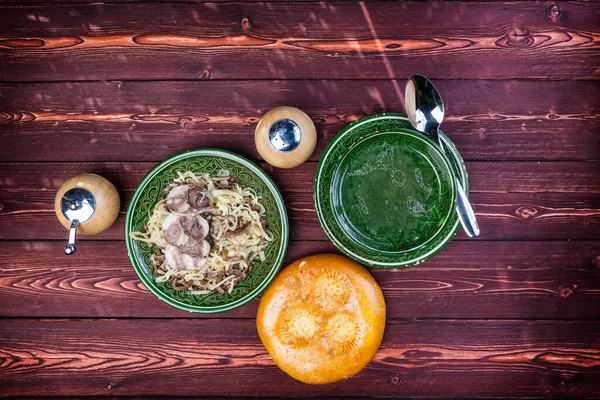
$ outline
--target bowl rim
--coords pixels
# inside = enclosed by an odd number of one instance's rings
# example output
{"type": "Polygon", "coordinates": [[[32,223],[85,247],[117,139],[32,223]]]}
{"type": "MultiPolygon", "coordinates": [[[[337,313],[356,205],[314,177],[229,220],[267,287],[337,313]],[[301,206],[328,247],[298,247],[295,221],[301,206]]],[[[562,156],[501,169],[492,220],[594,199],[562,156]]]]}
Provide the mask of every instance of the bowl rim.
{"type": "Polygon", "coordinates": [[[212,148],[202,148],[189,150],[176,154],[160,162],[149,171],[137,186],[127,208],[124,226],[124,233],[126,246],[129,259],[137,276],[147,289],[158,298],[164,302],[180,310],[202,314],[211,314],[229,311],[247,304],[258,296],[271,282],[279,271],[287,253],[289,238],[289,225],[286,206],[280,192],[270,176],[255,163],[240,155],[230,151],[212,148]],[[275,262],[265,279],[247,295],[228,304],[215,306],[195,306],[177,300],[165,295],[157,288],[155,283],[142,272],[142,267],[133,253],[133,240],[128,236],[132,226],[133,210],[139,199],[143,189],[156,174],[176,161],[196,156],[213,156],[222,157],[240,163],[258,176],[267,186],[275,199],[281,219],[281,234],[282,238],[275,262]]]}
{"type": "MultiPolygon", "coordinates": [[[[327,156],[340,139],[360,125],[379,119],[395,119],[405,121],[409,121],[405,114],[395,113],[379,113],[363,117],[345,126],[328,144],[324,150],[316,168],[313,190],[314,204],[319,221],[327,236],[342,253],[359,262],[377,268],[404,268],[416,265],[432,257],[438,253],[450,243],[458,231],[461,222],[455,217],[455,223],[441,243],[425,254],[409,260],[389,262],[383,262],[372,259],[368,256],[357,254],[342,244],[333,233],[324,217],[319,194],[326,192],[320,189],[320,182],[327,156]]],[[[448,147],[446,151],[442,151],[428,138],[413,129],[396,127],[386,130],[390,132],[401,131],[412,133],[430,143],[442,158],[452,174],[456,173],[460,174],[459,178],[464,186],[468,195],[468,179],[463,160],[455,146],[446,135],[440,132],[440,140],[448,147]],[[448,153],[453,156],[455,164],[459,170],[455,169],[448,153]]],[[[453,203],[456,203],[456,184],[452,178],[453,198],[453,203]]]]}

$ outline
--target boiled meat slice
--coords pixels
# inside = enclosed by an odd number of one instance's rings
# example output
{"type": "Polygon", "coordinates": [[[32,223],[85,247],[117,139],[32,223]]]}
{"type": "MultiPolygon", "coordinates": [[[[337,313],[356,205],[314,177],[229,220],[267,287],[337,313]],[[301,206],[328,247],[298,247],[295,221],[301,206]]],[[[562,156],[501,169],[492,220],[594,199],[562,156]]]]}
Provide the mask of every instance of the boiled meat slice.
{"type": "Polygon", "coordinates": [[[196,242],[204,239],[208,235],[209,231],[209,225],[207,221],[202,217],[198,215],[188,215],[180,217],[180,222],[184,232],[187,235],[196,242]]]}
{"type": "Polygon", "coordinates": [[[162,227],[163,231],[163,235],[166,241],[172,245],[179,246],[184,245],[188,243],[190,238],[186,234],[180,220],[181,217],[175,214],[169,214],[163,222],[162,227]]]}
{"type": "Polygon", "coordinates": [[[184,270],[187,269],[185,262],[183,258],[183,255],[176,246],[168,245],[166,248],[164,253],[166,262],[173,268],[180,270],[184,270]]]}
{"type": "Polygon", "coordinates": [[[193,245],[187,246],[182,246],[179,248],[182,253],[187,254],[193,256],[197,258],[207,258],[210,251],[210,244],[205,240],[200,242],[193,245]]]}
{"type": "MultiPolygon", "coordinates": [[[[208,246],[208,252],[207,250],[204,257],[198,256],[194,256],[189,254],[185,254],[177,247],[172,245],[168,245],[165,250],[165,258],[167,263],[172,267],[179,270],[192,270],[201,268],[206,262],[210,246],[208,246]]],[[[198,245],[203,246],[202,243],[198,245]]],[[[205,242],[207,245],[209,244],[205,242]]]]}
{"type": "Polygon", "coordinates": [[[189,196],[190,185],[181,185],[175,187],[169,191],[166,198],[166,202],[167,206],[171,211],[183,214],[189,212],[191,207],[188,201],[189,196]]]}
{"type": "Polygon", "coordinates": [[[196,186],[191,188],[188,194],[188,203],[192,208],[198,212],[203,211],[212,207],[213,199],[211,195],[208,191],[196,186]]]}

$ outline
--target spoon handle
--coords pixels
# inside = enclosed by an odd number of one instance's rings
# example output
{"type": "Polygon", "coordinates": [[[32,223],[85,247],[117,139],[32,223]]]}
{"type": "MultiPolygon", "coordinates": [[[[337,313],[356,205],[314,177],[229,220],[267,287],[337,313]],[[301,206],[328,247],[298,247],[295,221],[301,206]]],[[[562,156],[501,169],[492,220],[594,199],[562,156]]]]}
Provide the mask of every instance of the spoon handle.
{"type": "Polygon", "coordinates": [[[457,191],[457,201],[456,208],[459,219],[464,229],[469,237],[475,237],[480,234],[480,230],[472,207],[459,179],[455,175],[455,180],[457,191]]]}

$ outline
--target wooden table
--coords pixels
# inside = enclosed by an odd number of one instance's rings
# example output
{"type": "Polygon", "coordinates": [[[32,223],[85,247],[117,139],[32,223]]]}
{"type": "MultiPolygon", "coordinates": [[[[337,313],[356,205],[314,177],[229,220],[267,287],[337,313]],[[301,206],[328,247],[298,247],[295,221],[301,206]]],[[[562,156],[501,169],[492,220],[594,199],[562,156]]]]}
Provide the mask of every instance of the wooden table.
{"type": "Polygon", "coordinates": [[[28,1],[0,5],[0,395],[221,396],[600,396],[600,4],[584,2],[386,3],[323,2],[205,3],[192,1],[165,3],[126,1],[46,5],[28,1]],[[473,204],[483,233],[474,241],[461,232],[443,252],[420,266],[401,270],[371,270],[385,293],[389,318],[382,347],[367,369],[349,380],[325,386],[310,386],[294,381],[276,367],[259,341],[254,320],[258,301],[223,315],[199,316],[181,312],[160,302],[143,287],[130,266],[123,241],[123,215],[136,186],[154,164],[182,150],[206,147],[225,148],[259,161],[252,135],[259,117],[274,106],[289,105],[304,109],[318,126],[318,145],[309,162],[289,171],[259,164],[275,179],[286,201],[291,222],[291,241],[287,262],[315,252],[337,252],[320,227],[312,203],[312,182],[316,164],[326,144],[343,126],[366,114],[403,110],[403,83],[414,72],[432,77],[446,101],[448,112],[443,126],[466,160],[473,204]],[[61,254],[68,232],[56,221],[52,203],[57,189],[69,176],[84,172],[100,173],[110,179],[119,190],[124,204],[116,224],[105,233],[83,240],[75,257],[61,254]]]}

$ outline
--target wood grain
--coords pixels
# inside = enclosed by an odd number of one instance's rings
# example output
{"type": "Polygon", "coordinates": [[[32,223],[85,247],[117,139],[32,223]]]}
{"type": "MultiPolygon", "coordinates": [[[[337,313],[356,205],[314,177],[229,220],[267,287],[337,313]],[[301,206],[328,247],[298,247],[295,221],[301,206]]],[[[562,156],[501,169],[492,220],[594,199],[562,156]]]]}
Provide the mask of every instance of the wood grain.
{"type": "MultiPolygon", "coordinates": [[[[482,233],[478,240],[505,240],[600,239],[600,182],[597,178],[600,171],[600,162],[474,162],[467,164],[471,188],[471,200],[479,221],[482,233]]],[[[58,222],[54,214],[53,203],[56,190],[69,177],[84,172],[97,173],[109,179],[119,190],[123,207],[116,223],[110,229],[92,238],[119,240],[123,239],[123,223],[125,208],[136,186],[155,163],[110,162],[102,163],[66,163],[0,163],[0,239],[26,240],[63,239],[67,237],[66,231],[58,222]]],[[[305,163],[300,167],[289,170],[276,169],[264,164],[260,164],[273,178],[281,191],[288,208],[292,238],[296,240],[325,240],[326,236],[318,222],[313,204],[312,187],[316,163],[305,163]]],[[[467,238],[461,231],[458,239],[467,238]]]]}
{"type": "MultiPolygon", "coordinates": [[[[306,111],[316,124],[318,135],[317,147],[310,160],[318,160],[326,144],[347,124],[365,115],[381,112],[403,112],[403,81],[242,81],[164,82],[113,82],[0,84],[0,161],[159,161],[177,152],[200,147],[223,147],[254,159],[260,158],[254,144],[253,133],[257,122],[267,110],[285,104],[294,106],[306,111]]],[[[490,81],[435,81],[448,107],[443,126],[466,160],[600,160],[600,155],[600,103],[596,94],[600,89],[600,82],[546,81],[490,81]]]]}
{"type": "Polygon", "coordinates": [[[107,2],[25,0],[0,4],[0,382],[1,396],[138,396],[216,396],[431,397],[600,397],[600,175],[600,3],[596,2],[328,2],[304,1],[228,2],[115,0],[107,2]],[[259,300],[226,314],[199,316],[176,310],[158,300],[140,283],[129,262],[123,241],[123,214],[137,184],[156,163],[180,151],[205,147],[225,148],[260,162],[252,137],[257,121],[271,108],[287,104],[304,110],[315,123],[319,140],[309,162],[285,172],[260,163],[282,191],[291,221],[291,241],[286,262],[317,252],[339,252],[326,238],[313,211],[312,186],[316,164],[325,146],[342,127],[366,114],[404,111],[404,82],[414,72],[432,77],[448,107],[443,127],[467,160],[473,202],[483,236],[471,241],[462,233],[439,254],[416,268],[371,271],[385,293],[389,319],[383,346],[368,368],[350,380],[327,386],[301,385],[276,368],[257,337],[254,319],[259,300]],[[54,216],[54,194],[65,180],[86,171],[107,176],[120,191],[122,206],[117,222],[106,232],[80,241],[78,254],[68,258],[61,253],[68,234],[54,216]]]}
{"type": "Polygon", "coordinates": [[[406,78],[418,71],[432,78],[474,78],[599,79],[598,29],[597,18],[600,7],[597,3],[578,3],[556,2],[557,10],[551,11],[551,4],[541,3],[511,2],[509,8],[493,3],[411,3],[307,3],[291,4],[269,3],[214,4],[103,4],[40,6],[5,6],[0,15],[0,76],[7,81],[142,79],[194,79],[386,78],[406,78]],[[553,62],[538,62],[549,58],[553,62]]]}
{"type": "MultiPolygon", "coordinates": [[[[600,318],[600,242],[487,242],[462,241],[451,243],[444,251],[417,267],[403,270],[370,270],[383,289],[387,305],[387,313],[390,318],[525,318],[541,319],[600,318]]],[[[62,254],[63,243],[56,241],[0,241],[0,317],[171,318],[187,318],[194,315],[173,308],[161,302],[145,289],[133,271],[123,242],[86,241],[79,246],[78,253],[69,258],[62,254]]],[[[320,252],[340,252],[329,242],[291,242],[284,266],[300,257],[320,252]]],[[[224,314],[195,317],[204,318],[255,318],[258,303],[257,299],[246,306],[224,314]]]]}
{"type": "Polygon", "coordinates": [[[368,367],[352,379],[325,386],[305,385],[291,379],[276,367],[261,344],[253,320],[85,320],[44,321],[5,320],[0,335],[0,384],[5,395],[31,395],[51,393],[55,395],[192,395],[293,395],[446,396],[449,391],[458,396],[598,396],[600,392],[597,382],[600,377],[600,349],[596,337],[600,322],[536,321],[419,321],[389,321],[381,348],[368,367]]]}

